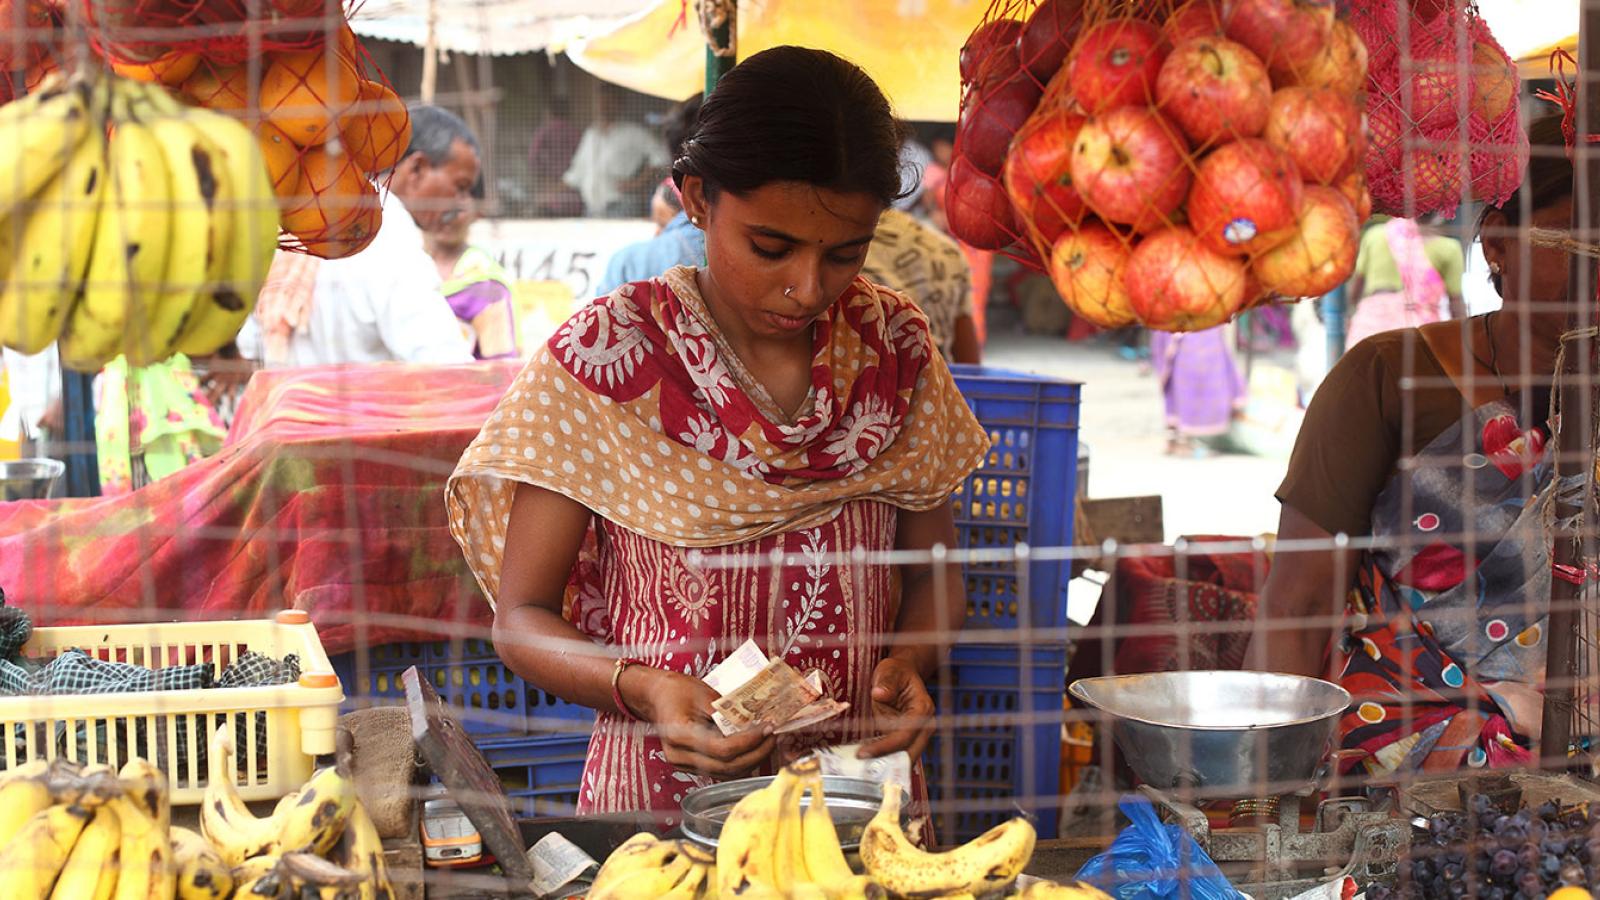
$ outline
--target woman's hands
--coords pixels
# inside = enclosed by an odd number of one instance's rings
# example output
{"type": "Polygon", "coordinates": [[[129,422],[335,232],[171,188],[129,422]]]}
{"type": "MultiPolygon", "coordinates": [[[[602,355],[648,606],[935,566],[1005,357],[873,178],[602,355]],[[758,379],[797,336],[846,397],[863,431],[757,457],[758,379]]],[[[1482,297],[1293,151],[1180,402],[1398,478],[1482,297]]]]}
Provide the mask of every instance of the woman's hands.
{"type": "Polygon", "coordinates": [[[878,663],[873,672],[871,693],[873,724],[880,736],[863,744],[859,752],[861,758],[881,757],[902,750],[907,751],[914,763],[920,757],[932,734],[935,706],[922,678],[913,664],[905,659],[890,655],[878,663]]]}
{"type": "Polygon", "coordinates": [[[704,681],[675,672],[635,665],[624,670],[618,685],[623,700],[636,716],[654,725],[662,745],[666,761],[681,770],[722,778],[747,775],[772,756],[776,738],[761,730],[725,737],[712,719],[712,702],[720,696],[704,681]]]}

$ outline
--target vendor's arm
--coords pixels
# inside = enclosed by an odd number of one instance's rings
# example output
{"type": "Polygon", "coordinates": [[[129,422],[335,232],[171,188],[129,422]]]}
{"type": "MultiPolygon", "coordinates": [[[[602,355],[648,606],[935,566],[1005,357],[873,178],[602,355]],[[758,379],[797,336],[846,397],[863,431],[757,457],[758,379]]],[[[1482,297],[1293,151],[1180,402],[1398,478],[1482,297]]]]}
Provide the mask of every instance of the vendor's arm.
{"type": "MultiPolygon", "coordinates": [[[[887,636],[887,654],[874,670],[872,692],[873,720],[878,736],[862,745],[862,756],[881,756],[903,749],[915,759],[919,757],[932,732],[934,705],[926,685],[944,662],[947,652],[966,616],[966,599],[961,565],[950,561],[939,566],[929,562],[906,565],[902,570],[901,602],[894,635],[887,636]]],[[[937,545],[953,551],[958,547],[952,507],[945,505],[923,512],[901,511],[895,548],[906,551],[930,551],[937,545]]]]}
{"type": "Polygon", "coordinates": [[[1259,630],[1250,654],[1250,665],[1263,670],[1325,676],[1329,647],[1338,631],[1346,599],[1356,577],[1359,552],[1336,547],[1336,534],[1360,537],[1370,532],[1374,502],[1392,476],[1399,451],[1397,410],[1401,409],[1396,363],[1401,336],[1390,335],[1363,342],[1346,353],[1318,389],[1304,417],[1284,481],[1276,494],[1283,507],[1271,569],[1258,603],[1259,630]]]}
{"type": "Polygon", "coordinates": [[[605,711],[612,710],[651,722],[657,727],[668,762],[680,768],[724,778],[747,774],[771,755],[774,739],[759,732],[724,738],[711,719],[711,702],[719,695],[695,677],[634,664],[624,670],[617,686],[625,709],[617,709],[611,686],[617,655],[629,655],[626,647],[619,652],[591,641],[562,616],[563,594],[593,516],[589,509],[562,495],[529,485],[520,485],[515,493],[507,529],[493,634],[496,651],[514,673],[561,698],[605,711]]]}
{"type": "Polygon", "coordinates": [[[1259,614],[1265,629],[1259,633],[1260,643],[1252,648],[1255,667],[1261,670],[1320,677],[1329,677],[1329,647],[1341,624],[1347,593],[1353,584],[1359,556],[1357,551],[1333,548],[1334,536],[1287,502],[1282,508],[1273,563],[1259,601],[1259,614]],[[1307,542],[1305,549],[1295,548],[1298,542],[1307,542]]]}

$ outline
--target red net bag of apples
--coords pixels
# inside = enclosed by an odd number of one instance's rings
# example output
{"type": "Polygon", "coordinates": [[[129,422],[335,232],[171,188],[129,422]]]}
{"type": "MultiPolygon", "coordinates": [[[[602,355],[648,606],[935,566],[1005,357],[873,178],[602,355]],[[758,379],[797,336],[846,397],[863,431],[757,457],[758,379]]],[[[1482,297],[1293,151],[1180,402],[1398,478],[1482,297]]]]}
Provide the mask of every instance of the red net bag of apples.
{"type": "Polygon", "coordinates": [[[1351,22],[1367,44],[1371,58],[1367,107],[1371,145],[1366,166],[1376,210],[1409,218],[1426,213],[1454,214],[1463,198],[1501,203],[1520,184],[1529,151],[1518,113],[1519,79],[1515,63],[1492,35],[1473,4],[1464,0],[1359,0],[1351,5],[1351,22]]]}
{"type": "Polygon", "coordinates": [[[1362,90],[1366,79],[1366,46],[1328,0],[996,0],[961,52],[964,93],[946,202],[951,232],[971,246],[1008,251],[1045,269],[1074,313],[1104,328],[1137,323],[1160,330],[1187,331],[1212,327],[1269,298],[1320,296],[1344,281],[1353,269],[1361,223],[1370,213],[1363,166],[1362,90]]]}
{"type": "MultiPolygon", "coordinates": [[[[351,255],[369,245],[381,225],[380,185],[410,143],[410,121],[404,106],[347,23],[340,6],[319,0],[269,0],[249,5],[267,10],[253,18],[242,18],[245,4],[237,0],[203,0],[197,8],[207,10],[210,38],[184,38],[181,43],[161,45],[135,38],[149,33],[100,27],[98,45],[113,69],[125,76],[163,84],[188,101],[242,119],[257,135],[280,207],[284,235],[281,247],[330,259],[351,255]],[[131,50],[147,61],[132,62],[124,56],[131,50]]],[[[111,0],[83,0],[93,5],[111,0]]]]}

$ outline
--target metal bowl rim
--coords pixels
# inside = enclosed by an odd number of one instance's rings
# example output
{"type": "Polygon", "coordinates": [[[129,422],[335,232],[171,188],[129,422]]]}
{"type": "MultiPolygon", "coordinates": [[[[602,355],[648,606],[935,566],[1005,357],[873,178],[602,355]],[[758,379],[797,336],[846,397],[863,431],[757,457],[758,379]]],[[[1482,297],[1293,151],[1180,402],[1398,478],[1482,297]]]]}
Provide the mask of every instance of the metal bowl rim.
{"type": "MultiPolygon", "coordinates": [[[[1284,673],[1256,673],[1293,678],[1304,678],[1320,682],[1337,690],[1344,698],[1343,705],[1330,712],[1287,721],[1240,727],[1231,725],[1194,725],[1160,721],[1114,711],[1084,694],[1079,686],[1088,683],[1113,681],[1131,677],[1126,675],[1097,676],[1079,679],[1068,686],[1068,692],[1086,704],[1106,713],[1115,719],[1149,725],[1154,727],[1194,731],[1217,732],[1248,732],[1318,723],[1343,715],[1347,711],[1352,698],[1348,691],[1338,684],[1324,680],[1284,673]]],[[[1224,674],[1235,674],[1234,670],[1192,670],[1184,673],[1140,673],[1140,677],[1177,674],[1200,675],[1219,673],[1224,674]]]]}
{"type": "MultiPolygon", "coordinates": [[[[690,810],[691,798],[703,798],[709,794],[713,796],[746,785],[758,789],[771,783],[776,776],[764,775],[719,782],[691,789],[680,804],[681,821],[680,826],[686,836],[702,844],[714,847],[718,845],[718,838],[701,833],[695,825],[711,811],[700,809],[690,810]]],[[[860,798],[865,800],[873,794],[881,801],[884,786],[877,782],[847,776],[823,775],[824,782],[846,783],[868,789],[861,792],[860,798]]],[[[903,818],[910,803],[910,792],[901,785],[902,811],[903,818]]],[[[859,841],[844,841],[843,848],[848,852],[858,848],[859,841]]],[[[840,793],[839,796],[848,797],[857,795],[840,793]]],[[[863,810],[870,808],[863,805],[863,810]]]]}

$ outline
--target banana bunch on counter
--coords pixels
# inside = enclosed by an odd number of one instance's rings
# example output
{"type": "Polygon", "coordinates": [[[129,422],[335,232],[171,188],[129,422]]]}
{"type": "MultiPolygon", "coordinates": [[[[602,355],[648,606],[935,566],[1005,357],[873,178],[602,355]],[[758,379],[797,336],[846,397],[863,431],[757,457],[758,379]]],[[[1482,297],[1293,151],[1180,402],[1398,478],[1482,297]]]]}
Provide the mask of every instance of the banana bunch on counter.
{"type": "MultiPolygon", "coordinates": [[[[884,802],[861,836],[862,875],[851,869],[826,806],[820,770],[815,760],[805,760],[781,770],[771,784],[744,797],[728,815],[714,855],[687,841],[659,839],[645,832],[632,837],[608,857],[587,894],[588,900],[627,900],[650,897],[710,900],[749,898],[763,900],[857,900],[861,898],[971,898],[1007,895],[1031,858],[1036,838],[1032,825],[1023,817],[1008,821],[957,849],[932,854],[913,845],[900,826],[900,787],[886,784],[884,802]]],[[[1090,887],[1039,883],[1016,895],[1034,900],[1108,900],[1090,887]]]]}
{"type": "Polygon", "coordinates": [[[200,811],[201,837],[214,851],[238,898],[318,898],[322,900],[389,900],[393,894],[384,863],[382,841],[374,824],[357,799],[356,787],[349,774],[333,766],[318,769],[300,790],[281,798],[270,817],[255,817],[238,793],[233,780],[235,747],[232,725],[223,725],[212,737],[209,756],[210,775],[200,811]]]}
{"type": "Polygon", "coordinates": [[[86,898],[90,900],[145,898],[226,898],[233,886],[228,870],[200,847],[183,843],[171,827],[165,775],[143,759],[133,759],[118,772],[104,766],[83,767],[63,759],[27,763],[8,772],[0,784],[0,895],[9,898],[86,898]]]}
{"type": "Polygon", "coordinates": [[[244,124],[220,113],[184,105],[162,87],[98,71],[73,77],[51,76],[34,93],[0,108],[0,344],[24,353],[36,353],[58,340],[64,364],[91,373],[120,354],[139,367],[179,354],[209,355],[232,341],[252,310],[277,243],[279,214],[267,168],[256,138],[244,124]]]}
{"type": "Polygon", "coordinates": [[[231,726],[223,726],[211,743],[210,779],[201,813],[202,834],[173,825],[165,774],[143,759],[132,759],[119,772],[105,766],[81,766],[63,759],[26,763],[0,779],[0,897],[15,900],[213,900],[265,898],[336,900],[375,900],[392,897],[378,832],[356,799],[354,784],[334,767],[318,770],[301,790],[281,800],[272,816],[257,819],[239,798],[231,777],[234,765],[231,726]]]}

